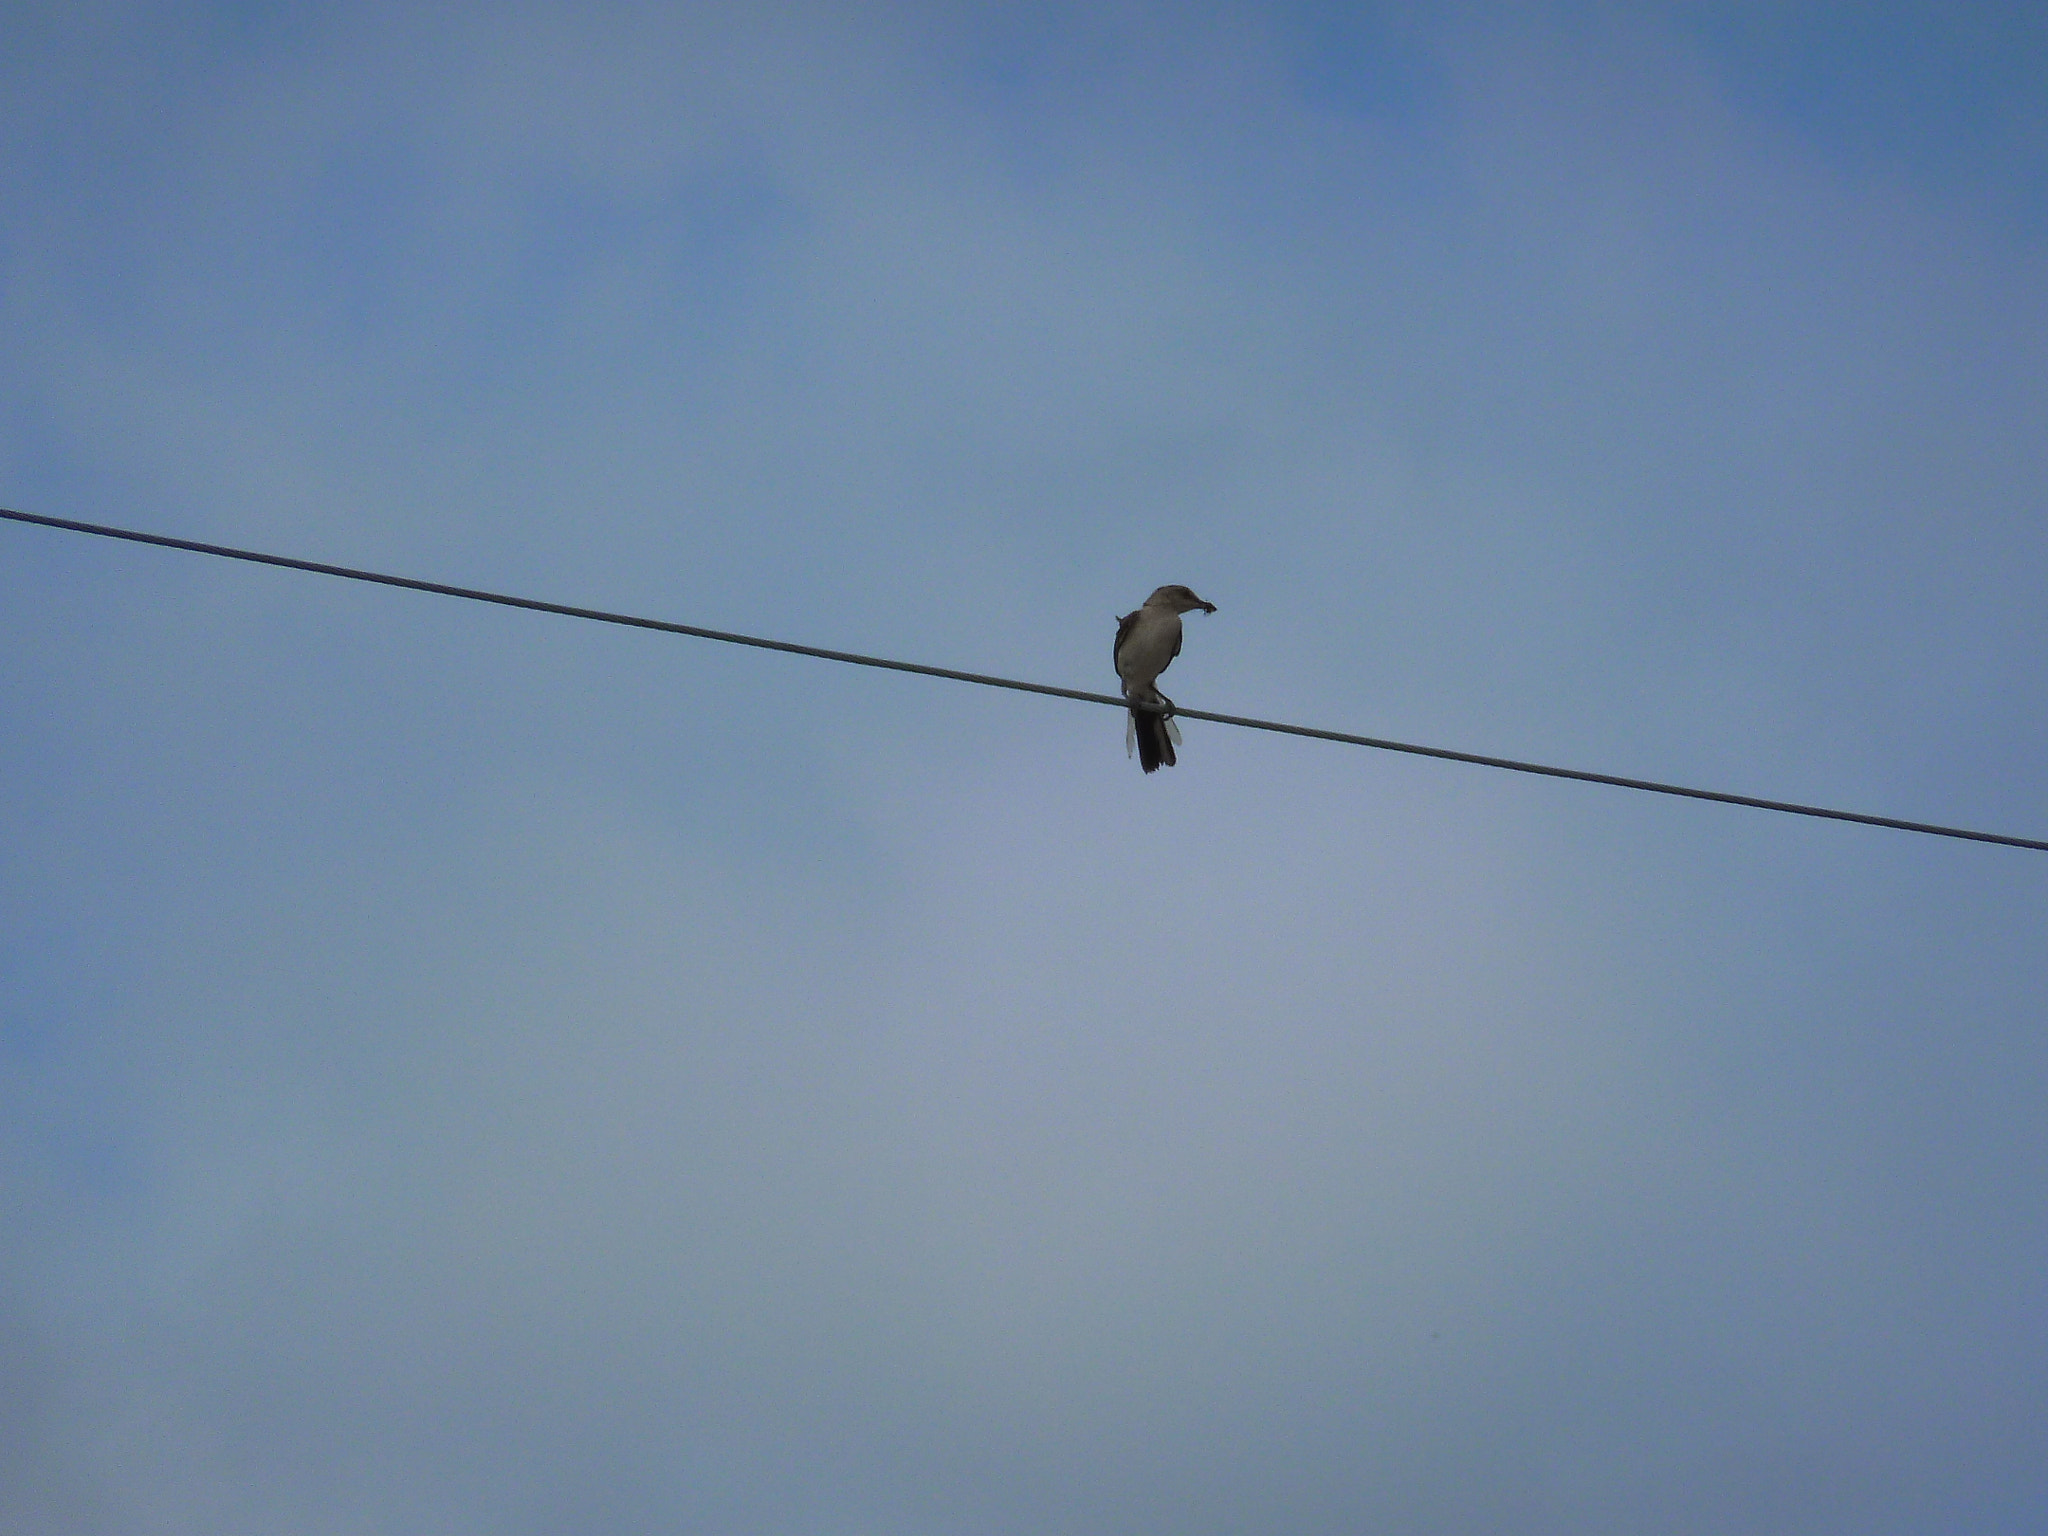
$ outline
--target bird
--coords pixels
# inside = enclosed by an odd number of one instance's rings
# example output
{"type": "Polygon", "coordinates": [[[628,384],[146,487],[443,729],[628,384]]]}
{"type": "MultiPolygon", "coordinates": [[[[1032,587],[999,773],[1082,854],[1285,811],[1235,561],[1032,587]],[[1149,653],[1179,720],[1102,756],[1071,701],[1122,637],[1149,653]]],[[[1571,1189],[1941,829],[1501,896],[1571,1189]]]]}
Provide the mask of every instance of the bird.
{"type": "Polygon", "coordinates": [[[1185,585],[1174,584],[1158,587],[1140,608],[1119,618],[1112,658],[1122,685],[1122,694],[1131,705],[1127,733],[1127,747],[1135,741],[1141,767],[1148,775],[1161,766],[1175,766],[1178,731],[1171,719],[1173,705],[1156,687],[1157,678],[1180,652],[1183,636],[1182,613],[1197,610],[1214,614],[1217,606],[1200,598],[1185,585]]]}

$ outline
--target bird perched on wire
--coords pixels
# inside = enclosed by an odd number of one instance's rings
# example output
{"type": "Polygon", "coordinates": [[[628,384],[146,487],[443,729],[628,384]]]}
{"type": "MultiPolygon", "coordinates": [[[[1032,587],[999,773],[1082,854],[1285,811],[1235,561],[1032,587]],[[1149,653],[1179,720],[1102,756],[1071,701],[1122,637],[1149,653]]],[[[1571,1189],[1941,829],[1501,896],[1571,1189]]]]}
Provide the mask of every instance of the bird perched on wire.
{"type": "Polygon", "coordinates": [[[1182,614],[1196,609],[1213,614],[1217,607],[1195,595],[1187,586],[1175,584],[1158,587],[1140,608],[1120,618],[1113,651],[1114,663],[1122,684],[1123,695],[1132,705],[1127,726],[1127,751],[1135,744],[1143,772],[1152,773],[1159,767],[1176,765],[1175,746],[1181,738],[1172,718],[1173,705],[1156,687],[1157,678],[1180,652],[1183,635],[1182,614]]]}

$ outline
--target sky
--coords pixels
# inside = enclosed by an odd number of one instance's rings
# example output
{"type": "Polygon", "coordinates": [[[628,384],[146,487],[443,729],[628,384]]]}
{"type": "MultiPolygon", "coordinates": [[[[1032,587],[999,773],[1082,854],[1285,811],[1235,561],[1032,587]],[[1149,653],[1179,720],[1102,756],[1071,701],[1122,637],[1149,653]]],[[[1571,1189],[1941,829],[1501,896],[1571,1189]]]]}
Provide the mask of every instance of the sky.
{"type": "MultiPolygon", "coordinates": [[[[2029,1532],[2048,1520],[2048,857],[1187,723],[1179,767],[1142,776],[1113,711],[4,525],[0,562],[0,1534],[630,1533],[2029,1532]]],[[[1209,598],[1165,684],[1182,705],[2041,838],[2048,808],[2048,21],[2021,5],[77,5],[0,9],[0,506],[1103,692],[1115,618],[1170,581],[1209,598]]]]}

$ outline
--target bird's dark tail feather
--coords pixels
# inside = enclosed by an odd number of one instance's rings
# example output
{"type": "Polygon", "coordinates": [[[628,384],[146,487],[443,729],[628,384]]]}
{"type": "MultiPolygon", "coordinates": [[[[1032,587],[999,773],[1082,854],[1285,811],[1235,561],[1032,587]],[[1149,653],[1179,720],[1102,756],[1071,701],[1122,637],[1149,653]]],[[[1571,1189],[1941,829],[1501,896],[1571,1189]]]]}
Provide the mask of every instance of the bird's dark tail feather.
{"type": "Polygon", "coordinates": [[[1132,717],[1135,729],[1140,765],[1145,773],[1150,774],[1162,766],[1175,766],[1177,761],[1165,714],[1150,710],[1132,710],[1132,717]]]}

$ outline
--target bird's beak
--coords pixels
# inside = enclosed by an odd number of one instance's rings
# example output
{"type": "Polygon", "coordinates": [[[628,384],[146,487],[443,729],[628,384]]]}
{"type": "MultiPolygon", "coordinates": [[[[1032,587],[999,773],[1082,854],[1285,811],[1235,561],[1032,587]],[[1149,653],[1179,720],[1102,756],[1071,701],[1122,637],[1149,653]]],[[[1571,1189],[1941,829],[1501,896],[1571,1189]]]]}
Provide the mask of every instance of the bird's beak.
{"type": "Polygon", "coordinates": [[[1200,605],[1205,613],[1212,614],[1217,611],[1217,605],[1205,601],[1200,605]]]}

